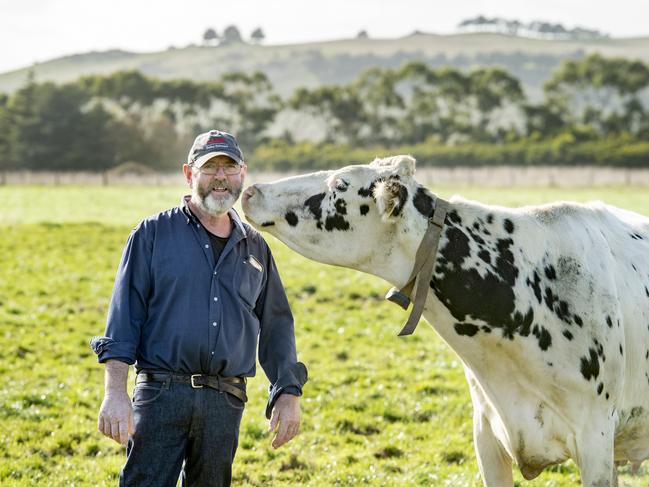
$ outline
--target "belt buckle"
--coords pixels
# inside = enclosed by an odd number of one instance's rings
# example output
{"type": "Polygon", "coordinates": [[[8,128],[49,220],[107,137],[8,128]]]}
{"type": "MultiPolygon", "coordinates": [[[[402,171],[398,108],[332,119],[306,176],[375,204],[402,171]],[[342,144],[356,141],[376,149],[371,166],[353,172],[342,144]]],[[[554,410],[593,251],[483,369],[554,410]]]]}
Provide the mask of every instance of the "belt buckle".
{"type": "Polygon", "coordinates": [[[202,374],[192,374],[190,378],[191,387],[195,389],[205,388],[203,387],[205,386],[195,384],[195,378],[198,377],[202,376],[202,374]]]}

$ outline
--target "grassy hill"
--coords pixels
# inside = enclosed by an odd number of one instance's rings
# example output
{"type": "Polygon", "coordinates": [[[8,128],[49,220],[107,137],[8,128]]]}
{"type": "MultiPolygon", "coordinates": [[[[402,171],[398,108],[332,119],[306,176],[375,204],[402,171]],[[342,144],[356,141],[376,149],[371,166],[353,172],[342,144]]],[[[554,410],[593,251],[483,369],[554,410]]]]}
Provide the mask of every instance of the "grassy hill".
{"type": "Polygon", "coordinates": [[[296,87],[346,83],[353,79],[363,70],[373,66],[396,67],[410,60],[422,60],[434,66],[448,65],[465,68],[487,65],[502,65],[520,79],[531,97],[538,95],[542,84],[563,59],[580,57],[596,52],[609,56],[616,56],[649,61],[649,37],[582,41],[557,41],[533,39],[486,33],[447,35],[416,33],[399,39],[348,39],[326,42],[268,46],[243,44],[217,47],[195,46],[168,49],[160,52],[136,53],[117,50],[84,53],[55,59],[22,69],[0,74],[0,92],[12,92],[26,82],[28,70],[32,69],[38,81],[63,82],[73,80],[83,75],[109,73],[119,70],[137,69],[148,75],[165,79],[188,78],[199,80],[209,80],[231,71],[262,71],[268,75],[281,95],[290,94],[296,87]]]}

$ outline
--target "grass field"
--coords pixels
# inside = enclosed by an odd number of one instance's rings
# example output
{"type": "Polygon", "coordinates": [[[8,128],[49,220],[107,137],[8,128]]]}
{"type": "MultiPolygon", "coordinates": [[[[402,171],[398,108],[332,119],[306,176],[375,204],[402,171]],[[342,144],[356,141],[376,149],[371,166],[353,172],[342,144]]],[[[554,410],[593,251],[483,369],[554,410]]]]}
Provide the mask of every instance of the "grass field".
{"type": "MultiPolygon", "coordinates": [[[[421,326],[412,338],[395,337],[406,314],[382,299],[389,285],[374,277],[307,261],[271,238],[271,244],[294,309],[300,359],[308,365],[311,374],[302,402],[303,422],[301,435],[280,450],[272,450],[263,415],[267,383],[263,373],[251,381],[234,473],[236,485],[402,485],[481,486],[472,444],[471,405],[460,361],[428,325],[421,326]]],[[[0,187],[0,432],[0,486],[62,485],[91,486],[114,485],[125,456],[119,446],[96,432],[96,416],[103,392],[103,370],[88,345],[91,336],[103,333],[105,314],[122,246],[131,228],[144,216],[177,204],[183,188],[148,188],[0,187]]],[[[591,190],[491,190],[443,188],[437,192],[444,197],[456,192],[482,201],[510,205],[545,202],[558,199],[601,200],[649,215],[649,194],[641,188],[614,188],[591,190]]],[[[572,462],[552,468],[530,483],[515,470],[517,486],[579,486],[579,475],[572,462]]],[[[648,486],[649,466],[644,465],[636,476],[621,468],[621,486],[648,486]]]]}

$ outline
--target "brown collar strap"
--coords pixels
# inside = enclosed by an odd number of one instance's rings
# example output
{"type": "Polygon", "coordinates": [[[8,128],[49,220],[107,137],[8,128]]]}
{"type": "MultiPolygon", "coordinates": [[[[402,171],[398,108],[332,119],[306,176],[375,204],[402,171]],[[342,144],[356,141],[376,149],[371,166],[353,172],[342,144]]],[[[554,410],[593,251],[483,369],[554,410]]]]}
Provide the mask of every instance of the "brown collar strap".
{"type": "Polygon", "coordinates": [[[406,310],[413,298],[413,307],[407,321],[398,335],[403,336],[412,334],[417,326],[422,314],[430,286],[440,238],[447,212],[450,204],[438,197],[435,202],[435,208],[432,216],[428,220],[428,226],[416,253],[414,266],[411,275],[404,287],[400,289],[393,287],[387,292],[386,299],[397,304],[406,310]],[[412,295],[413,289],[415,289],[414,298],[412,295]]]}

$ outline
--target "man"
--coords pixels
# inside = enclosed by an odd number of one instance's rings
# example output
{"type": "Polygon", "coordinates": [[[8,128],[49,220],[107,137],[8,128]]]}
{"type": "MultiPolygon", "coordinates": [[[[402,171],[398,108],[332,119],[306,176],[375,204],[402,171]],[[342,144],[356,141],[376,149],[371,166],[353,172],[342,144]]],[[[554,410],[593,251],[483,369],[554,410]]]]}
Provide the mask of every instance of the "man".
{"type": "Polygon", "coordinates": [[[271,445],[277,448],[297,435],[300,418],[299,397],[307,377],[306,367],[297,361],[292,314],[271,253],[263,238],[240,219],[232,207],[240,195],[247,168],[235,137],[215,129],[196,137],[183,170],[192,195],[183,197],[180,206],[143,220],[130,234],[118,270],[107,319],[106,336],[93,338],[91,345],[101,363],[105,363],[105,396],[99,412],[98,430],[127,447],[127,460],[120,476],[120,485],[175,486],[181,469],[183,485],[230,485],[231,468],[238,441],[239,426],[245,401],[245,379],[254,375],[258,339],[259,361],[271,383],[266,415],[270,420],[269,431],[277,431],[271,445]],[[135,364],[137,376],[132,404],[126,389],[129,364],[135,364]]]}

